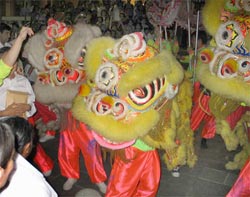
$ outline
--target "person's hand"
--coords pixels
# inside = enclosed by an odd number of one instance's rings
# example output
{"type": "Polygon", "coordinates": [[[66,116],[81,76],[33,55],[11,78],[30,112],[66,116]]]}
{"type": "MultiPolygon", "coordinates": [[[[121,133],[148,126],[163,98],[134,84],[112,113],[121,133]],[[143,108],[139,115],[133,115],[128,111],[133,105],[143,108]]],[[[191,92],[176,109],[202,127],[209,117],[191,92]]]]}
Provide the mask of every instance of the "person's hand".
{"type": "Polygon", "coordinates": [[[30,110],[30,108],[31,108],[29,104],[19,103],[14,103],[10,105],[2,112],[4,112],[3,115],[6,116],[18,116],[22,117],[25,112],[30,110]]]}
{"type": "Polygon", "coordinates": [[[34,35],[34,34],[33,30],[29,27],[27,27],[23,26],[18,36],[18,38],[19,38],[23,41],[28,37],[26,36],[30,36],[34,35]]]}

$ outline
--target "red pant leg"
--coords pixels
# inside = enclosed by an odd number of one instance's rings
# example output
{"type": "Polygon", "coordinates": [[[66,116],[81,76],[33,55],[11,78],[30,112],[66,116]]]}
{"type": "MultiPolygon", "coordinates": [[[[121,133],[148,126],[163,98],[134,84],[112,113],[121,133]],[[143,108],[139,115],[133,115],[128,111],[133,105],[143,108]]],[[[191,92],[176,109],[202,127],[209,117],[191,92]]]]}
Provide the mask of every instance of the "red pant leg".
{"type": "Polygon", "coordinates": [[[208,111],[209,113],[209,98],[211,98],[207,95],[203,95],[200,99],[201,100],[197,99],[194,103],[191,114],[190,127],[193,131],[197,130],[198,129],[201,122],[203,121],[205,115],[206,117],[207,113],[208,111]]]}
{"type": "Polygon", "coordinates": [[[196,81],[194,82],[193,91],[194,89],[193,94],[193,98],[192,99],[195,104],[198,100],[201,93],[200,86],[200,82],[196,81]]]}
{"type": "MultiPolygon", "coordinates": [[[[33,160],[38,167],[41,171],[42,173],[47,172],[53,169],[54,163],[52,159],[46,154],[42,146],[38,143],[36,147],[35,154],[33,160]]],[[[34,117],[29,117],[28,120],[30,124],[34,125],[34,117]]]]}
{"type": "Polygon", "coordinates": [[[115,161],[112,167],[112,170],[110,175],[109,180],[107,191],[105,197],[122,197],[126,196],[130,197],[141,196],[150,196],[155,197],[158,189],[160,177],[160,163],[158,153],[156,150],[144,152],[132,146],[125,149],[126,158],[131,160],[127,164],[117,156],[115,157],[115,161]]]}
{"type": "Polygon", "coordinates": [[[61,170],[62,175],[66,177],[71,178],[79,179],[80,174],[79,173],[79,155],[81,149],[84,159],[85,165],[91,180],[94,183],[104,182],[106,179],[106,174],[103,166],[100,148],[94,139],[91,133],[92,132],[87,129],[86,125],[75,120],[70,112],[68,112],[68,121],[69,123],[67,129],[66,129],[60,133],[59,149],[58,154],[59,165],[61,170]]]}
{"type": "Polygon", "coordinates": [[[97,183],[104,182],[107,178],[106,173],[104,169],[101,152],[99,144],[98,145],[95,139],[94,139],[92,134],[85,124],[81,123],[80,123],[78,128],[80,128],[75,132],[77,133],[78,147],[80,147],[82,154],[84,158],[85,166],[87,170],[91,180],[93,183],[97,183]]]}
{"type": "Polygon", "coordinates": [[[157,193],[160,179],[160,160],[157,151],[149,151],[152,153],[148,153],[147,151],[148,156],[147,159],[143,160],[145,161],[145,164],[144,169],[140,176],[140,184],[139,184],[135,194],[134,196],[137,197],[146,196],[151,197],[155,197],[157,193]]]}
{"type": "Polygon", "coordinates": [[[204,117],[204,126],[201,133],[202,138],[209,139],[213,138],[215,136],[216,132],[216,124],[214,116],[211,116],[206,114],[204,117]]]}
{"type": "Polygon", "coordinates": [[[58,159],[60,170],[62,175],[68,178],[70,178],[79,179],[80,175],[79,168],[79,158],[80,148],[76,145],[74,136],[72,135],[74,131],[66,129],[60,132],[59,144],[58,157],[58,159]]]}
{"type": "Polygon", "coordinates": [[[241,171],[236,181],[233,186],[229,192],[226,196],[227,197],[249,197],[250,195],[250,163],[249,159],[248,159],[241,171]]]}
{"type": "Polygon", "coordinates": [[[36,147],[36,150],[35,155],[33,159],[33,160],[39,168],[43,173],[46,172],[47,172],[53,169],[54,163],[52,159],[46,154],[42,146],[38,143],[36,147]]]}

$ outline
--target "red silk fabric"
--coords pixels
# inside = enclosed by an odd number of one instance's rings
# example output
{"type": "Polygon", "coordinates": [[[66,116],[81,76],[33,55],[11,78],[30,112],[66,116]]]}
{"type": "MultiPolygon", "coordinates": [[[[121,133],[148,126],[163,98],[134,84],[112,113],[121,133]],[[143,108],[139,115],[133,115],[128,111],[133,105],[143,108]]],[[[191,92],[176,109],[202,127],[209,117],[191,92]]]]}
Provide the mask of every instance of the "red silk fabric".
{"type": "Polygon", "coordinates": [[[45,123],[45,124],[51,121],[55,121],[57,118],[56,113],[51,110],[50,110],[48,106],[41,103],[37,101],[35,101],[35,106],[37,110],[37,111],[34,116],[35,121],[41,118],[42,118],[43,123],[45,123]]]}
{"type": "Polygon", "coordinates": [[[193,102],[194,102],[198,101],[199,97],[199,96],[201,93],[200,86],[200,82],[196,81],[195,83],[194,81],[194,87],[193,96],[192,100],[193,98],[193,102]]]}
{"type": "Polygon", "coordinates": [[[81,152],[84,158],[85,165],[91,180],[93,183],[97,183],[104,182],[107,178],[105,170],[104,170],[100,147],[97,143],[93,137],[91,132],[85,124],[74,119],[71,112],[67,113],[68,118],[67,127],[62,131],[60,133],[58,157],[61,174],[66,177],[69,178],[79,179],[80,175],[79,163],[80,153],[81,152]]]}
{"type": "Polygon", "coordinates": [[[249,159],[248,159],[245,164],[240,173],[236,181],[233,186],[229,192],[226,196],[227,197],[249,197],[250,195],[250,163],[249,159]]]}
{"type": "Polygon", "coordinates": [[[52,159],[46,154],[42,146],[38,143],[36,147],[36,150],[35,155],[33,159],[33,160],[40,170],[40,171],[44,173],[49,171],[53,169],[54,163],[52,159]]]}
{"type": "MultiPolygon", "coordinates": [[[[43,173],[47,172],[53,169],[54,165],[54,163],[52,159],[45,153],[45,151],[41,145],[42,144],[37,143],[36,145],[35,152],[33,160],[34,162],[40,170],[43,173]]],[[[29,117],[31,118],[28,118],[29,123],[33,125],[35,124],[34,118],[33,117],[29,117]]]]}
{"type": "Polygon", "coordinates": [[[109,180],[107,191],[105,196],[108,197],[151,197],[155,197],[157,193],[159,185],[160,177],[160,162],[158,154],[156,150],[144,152],[134,147],[130,146],[125,149],[126,158],[131,160],[127,164],[117,156],[115,158],[114,165],[113,163],[111,174],[109,180]]]}
{"type": "Polygon", "coordinates": [[[231,129],[235,129],[234,128],[239,120],[241,119],[242,115],[246,113],[246,112],[250,110],[250,107],[240,106],[237,109],[227,117],[227,119],[226,119],[229,124],[231,129]]]}
{"type": "Polygon", "coordinates": [[[210,115],[209,102],[210,96],[206,95],[202,95],[201,99],[197,98],[196,99],[194,103],[194,105],[192,109],[190,126],[193,131],[197,130],[199,127],[202,121],[204,121],[204,126],[201,133],[202,138],[204,138],[209,139],[214,137],[215,135],[216,128],[215,127],[215,120],[214,116],[210,115]],[[201,107],[202,105],[202,109],[201,107]]]}

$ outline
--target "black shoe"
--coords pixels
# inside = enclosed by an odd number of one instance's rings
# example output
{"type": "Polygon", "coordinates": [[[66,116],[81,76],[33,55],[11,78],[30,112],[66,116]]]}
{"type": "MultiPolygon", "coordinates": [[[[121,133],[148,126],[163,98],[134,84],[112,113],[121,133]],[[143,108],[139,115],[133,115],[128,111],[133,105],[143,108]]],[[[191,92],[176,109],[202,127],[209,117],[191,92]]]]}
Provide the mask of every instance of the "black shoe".
{"type": "Polygon", "coordinates": [[[207,149],[208,148],[207,143],[207,139],[203,138],[201,140],[201,148],[203,149],[207,149]]]}

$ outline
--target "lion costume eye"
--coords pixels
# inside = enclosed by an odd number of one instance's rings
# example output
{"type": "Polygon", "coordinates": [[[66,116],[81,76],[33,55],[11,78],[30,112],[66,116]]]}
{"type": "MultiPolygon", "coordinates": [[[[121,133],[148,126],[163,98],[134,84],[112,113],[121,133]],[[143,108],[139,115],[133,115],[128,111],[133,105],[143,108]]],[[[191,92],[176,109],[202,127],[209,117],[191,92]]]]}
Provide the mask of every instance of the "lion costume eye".
{"type": "Polygon", "coordinates": [[[133,89],[135,90],[129,92],[129,96],[132,101],[138,105],[142,105],[146,103],[153,98],[154,94],[154,87],[152,83],[148,85],[147,85],[142,88],[133,89]]]}
{"type": "Polygon", "coordinates": [[[81,68],[85,67],[84,66],[84,60],[86,53],[87,49],[86,51],[86,45],[85,48],[84,46],[80,52],[80,55],[78,59],[78,66],[81,68]]]}
{"type": "Polygon", "coordinates": [[[243,42],[244,38],[244,37],[239,26],[236,22],[234,22],[230,21],[226,23],[221,25],[215,37],[216,43],[218,46],[218,47],[228,51],[233,51],[237,45],[238,45],[243,42]]]}
{"type": "Polygon", "coordinates": [[[98,115],[106,115],[110,113],[111,113],[112,107],[114,102],[112,98],[101,92],[97,91],[89,95],[87,99],[88,107],[91,111],[98,115]]]}
{"type": "Polygon", "coordinates": [[[236,56],[231,54],[227,54],[220,60],[219,65],[217,72],[217,76],[221,78],[232,78],[236,76],[237,76],[238,68],[238,61],[237,63],[238,57],[236,56]]]}
{"type": "Polygon", "coordinates": [[[205,49],[201,51],[199,57],[202,62],[206,64],[210,63],[212,60],[214,56],[214,52],[210,49],[209,48],[205,48],[205,49]]]}
{"type": "Polygon", "coordinates": [[[117,99],[117,101],[116,99],[112,109],[115,119],[119,119],[117,120],[124,118],[126,115],[128,111],[127,104],[123,101],[119,99],[117,99]]]}
{"type": "Polygon", "coordinates": [[[118,81],[118,69],[115,64],[110,63],[106,63],[102,65],[101,65],[97,71],[96,75],[95,82],[99,89],[106,91],[111,90],[117,85],[118,81]]]}
{"type": "Polygon", "coordinates": [[[81,52],[80,56],[81,54],[81,57],[85,57],[86,51],[86,47],[85,47],[83,48],[82,48],[81,52]]]}
{"type": "Polygon", "coordinates": [[[67,79],[63,74],[61,70],[51,70],[50,73],[50,80],[53,85],[57,85],[60,86],[66,83],[67,81],[67,79]]]}
{"type": "Polygon", "coordinates": [[[137,110],[145,110],[153,105],[157,99],[163,95],[164,95],[165,92],[164,92],[169,84],[166,80],[166,79],[165,75],[164,77],[155,79],[150,83],[142,87],[139,87],[132,90],[128,93],[128,97],[126,99],[130,106],[137,110]]]}
{"type": "Polygon", "coordinates": [[[239,67],[239,71],[240,73],[244,73],[250,71],[250,59],[242,59],[238,61],[239,67]]]}
{"type": "Polygon", "coordinates": [[[244,80],[245,81],[249,81],[250,79],[250,59],[246,58],[242,59],[238,61],[239,67],[239,75],[243,76],[244,80]]]}
{"type": "Polygon", "coordinates": [[[62,63],[63,55],[63,54],[59,49],[55,48],[52,48],[48,50],[45,55],[44,58],[45,67],[49,69],[52,69],[59,68],[62,63]]]}

